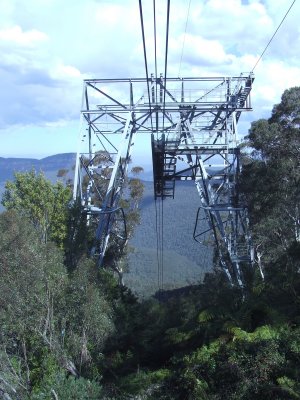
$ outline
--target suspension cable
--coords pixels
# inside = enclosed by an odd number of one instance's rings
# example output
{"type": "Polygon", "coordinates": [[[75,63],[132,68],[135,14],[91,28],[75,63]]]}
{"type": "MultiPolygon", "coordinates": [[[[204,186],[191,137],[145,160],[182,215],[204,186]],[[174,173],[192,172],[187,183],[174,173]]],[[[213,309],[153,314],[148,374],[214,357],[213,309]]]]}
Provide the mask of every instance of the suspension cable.
{"type": "MultiPolygon", "coordinates": [[[[157,108],[158,91],[157,84],[158,73],[157,75],[157,41],[156,22],[156,0],[153,0],[153,10],[154,30],[154,41],[155,61],[155,102],[157,108]]],[[[156,111],[156,122],[155,126],[156,134],[156,139],[158,139],[158,111],[156,111]]]]}
{"type": "MultiPolygon", "coordinates": [[[[160,245],[161,241],[160,218],[160,206],[158,211],[157,199],[155,197],[155,218],[156,240],[156,246],[157,268],[157,275],[158,295],[160,300],[160,292],[162,284],[161,276],[162,272],[161,263],[161,250],[160,245]]],[[[153,19],[154,41],[155,67],[155,102],[157,107],[157,78],[158,77],[157,70],[157,43],[156,20],[156,0],[153,0],[153,19]]],[[[155,122],[156,138],[158,141],[158,111],[156,111],[156,118],[155,122]]]]}
{"type": "Polygon", "coordinates": [[[148,99],[150,112],[151,122],[151,126],[153,132],[152,110],[151,107],[150,95],[149,80],[148,68],[147,59],[146,49],[145,36],[144,28],[143,15],[142,4],[142,0],[139,0],[140,19],[141,25],[142,34],[143,44],[144,58],[146,74],[147,83],[148,99]]]}
{"type": "Polygon", "coordinates": [[[159,242],[160,244],[159,238],[160,232],[158,226],[158,211],[157,204],[157,200],[155,197],[155,220],[156,238],[156,248],[157,266],[157,280],[158,290],[160,290],[160,258],[159,249],[160,251],[159,242]]]}
{"type": "Polygon", "coordinates": [[[168,46],[169,30],[169,23],[170,5],[170,0],[168,0],[167,7],[167,21],[166,36],[165,55],[164,75],[164,88],[163,107],[163,129],[164,131],[165,107],[166,92],[166,88],[167,70],[168,50],[168,46]]]}
{"type": "Polygon", "coordinates": [[[157,80],[157,41],[156,24],[156,0],[153,0],[153,10],[154,34],[154,41],[155,59],[155,77],[157,80]]]}
{"type": "MultiPolygon", "coordinates": [[[[168,0],[167,7],[167,20],[166,35],[165,54],[165,58],[164,79],[164,88],[163,109],[163,133],[164,131],[165,109],[166,97],[166,88],[167,74],[168,52],[169,27],[170,11],[170,0],[168,0]]],[[[161,284],[163,290],[164,284],[164,193],[162,193],[161,202],[161,284]]]]}
{"type": "Polygon", "coordinates": [[[164,285],[164,198],[162,194],[161,203],[161,285],[163,291],[164,285]]]}
{"type": "Polygon", "coordinates": [[[189,2],[187,14],[185,26],[185,30],[183,40],[181,55],[180,60],[178,75],[178,77],[180,76],[182,60],[183,58],[183,54],[184,50],[185,42],[186,35],[188,22],[189,18],[189,14],[190,10],[191,0],[189,0],[189,2]]]}
{"type": "MultiPolygon", "coordinates": [[[[164,276],[163,265],[164,259],[163,255],[164,249],[163,235],[164,231],[163,218],[163,192],[162,194],[161,201],[158,205],[158,210],[156,199],[155,200],[156,227],[157,245],[158,274],[158,282],[159,290],[163,289],[163,284],[164,276]]],[[[149,107],[151,119],[151,129],[153,133],[152,109],[151,104],[150,90],[148,68],[145,36],[142,4],[142,0],[139,0],[139,4],[141,27],[142,32],[143,44],[145,67],[147,83],[148,98],[149,102],[149,107]]],[[[162,131],[164,131],[164,116],[165,112],[166,92],[167,65],[168,57],[168,49],[169,27],[170,4],[170,0],[168,0],[167,7],[167,19],[166,38],[165,57],[165,61],[164,86],[163,109],[163,122],[162,131]]],[[[156,26],[156,15],[155,0],[153,0],[154,29],[154,37],[155,59],[155,75],[156,83],[155,81],[156,90],[155,95],[156,99],[155,100],[157,104],[157,49],[156,26]]],[[[158,134],[158,126],[155,128],[158,134]]],[[[158,124],[158,119],[155,124],[158,124]]],[[[157,115],[156,119],[159,117],[157,115]]]]}
{"type": "Polygon", "coordinates": [[[281,26],[289,13],[294,4],[296,0],[293,0],[293,1],[289,8],[284,16],[281,21],[271,38],[267,44],[265,48],[253,67],[251,72],[253,72],[256,67],[262,58],[278,31],[281,26]]]}

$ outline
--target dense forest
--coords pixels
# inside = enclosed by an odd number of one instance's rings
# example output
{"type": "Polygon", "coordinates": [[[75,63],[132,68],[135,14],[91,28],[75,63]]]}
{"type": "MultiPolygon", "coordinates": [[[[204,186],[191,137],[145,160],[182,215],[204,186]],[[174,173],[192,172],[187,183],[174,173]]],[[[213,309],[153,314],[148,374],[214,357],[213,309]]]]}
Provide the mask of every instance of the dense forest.
{"type": "MultiPolygon", "coordinates": [[[[164,289],[172,289],[197,283],[203,279],[205,273],[212,269],[212,251],[211,240],[206,244],[201,244],[193,239],[193,232],[200,199],[193,181],[178,182],[176,184],[175,198],[166,198],[163,205],[164,221],[164,249],[163,253],[164,261],[164,289]]],[[[158,290],[157,277],[157,248],[155,203],[153,192],[153,182],[143,182],[144,188],[143,197],[139,203],[140,217],[140,224],[135,227],[133,236],[129,243],[131,250],[128,255],[129,263],[127,271],[124,275],[124,283],[139,297],[146,297],[158,290]]],[[[157,209],[162,204],[158,201],[157,209]]]]}
{"type": "MultiPolygon", "coordinates": [[[[98,269],[94,261],[86,257],[91,236],[77,206],[70,206],[70,189],[61,183],[53,184],[36,172],[17,173],[13,182],[8,182],[2,201],[7,210],[0,215],[0,398],[7,400],[28,399],[36,400],[133,399],[191,400],[200,399],[221,400],[300,399],[300,135],[300,87],[295,87],[284,92],[280,104],[275,105],[270,118],[257,121],[252,124],[243,149],[243,166],[241,180],[241,193],[249,208],[250,221],[257,263],[253,269],[243,268],[245,286],[242,290],[231,286],[216,265],[212,273],[207,273],[200,284],[162,293],[144,300],[138,299],[109,269],[98,269]]],[[[129,206],[128,212],[133,228],[138,222],[138,216],[132,213],[129,206]]],[[[115,265],[111,251],[109,265],[115,265]]],[[[128,190],[132,197],[135,190],[128,190]]],[[[120,261],[120,253],[116,257],[120,261]]]]}

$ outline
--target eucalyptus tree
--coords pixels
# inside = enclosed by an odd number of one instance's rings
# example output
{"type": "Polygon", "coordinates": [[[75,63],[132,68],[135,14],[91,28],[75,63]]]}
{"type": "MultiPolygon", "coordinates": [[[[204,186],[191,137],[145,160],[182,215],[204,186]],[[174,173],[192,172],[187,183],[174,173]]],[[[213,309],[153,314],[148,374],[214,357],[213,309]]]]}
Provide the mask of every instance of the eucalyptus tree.
{"type": "Polygon", "coordinates": [[[44,174],[32,170],[29,172],[15,172],[14,181],[10,181],[6,182],[5,189],[2,200],[2,204],[9,210],[15,210],[22,216],[28,217],[39,233],[42,240],[46,242],[50,239],[62,247],[67,234],[68,203],[71,197],[71,191],[60,182],[53,184],[45,178],[44,174]]]}
{"type": "Polygon", "coordinates": [[[246,137],[248,146],[252,149],[251,158],[243,168],[242,190],[246,196],[249,204],[250,214],[258,256],[266,263],[273,262],[281,256],[287,253],[289,248],[293,243],[300,244],[300,136],[299,132],[300,122],[300,87],[294,87],[285,91],[282,96],[281,102],[273,107],[272,114],[269,119],[262,119],[252,123],[248,136],[246,137]]]}
{"type": "MultiPolygon", "coordinates": [[[[25,399],[34,394],[33,399],[52,399],[52,389],[59,395],[70,385],[70,390],[76,386],[84,393],[84,388],[95,393],[100,390],[96,381],[91,384],[87,381],[78,381],[66,380],[69,375],[78,378],[82,376],[92,379],[98,376],[97,367],[106,340],[114,328],[112,308],[104,296],[102,286],[98,283],[96,266],[90,261],[81,261],[74,272],[68,274],[63,261],[63,252],[51,241],[45,243],[40,240],[39,233],[27,218],[12,210],[0,214],[0,334],[0,395],[5,392],[7,399],[25,399]]],[[[81,394],[78,399],[90,398],[81,394]]]]}
{"type": "Polygon", "coordinates": [[[0,370],[0,376],[8,370],[19,379],[11,382],[16,391],[29,391],[35,379],[33,371],[38,369],[37,364],[41,364],[47,353],[55,350],[59,341],[60,322],[61,316],[59,311],[64,301],[63,295],[67,280],[61,252],[50,242],[46,244],[41,242],[37,232],[27,218],[19,215],[14,211],[8,211],[0,214],[0,324],[1,328],[0,343],[2,357],[10,368],[3,366],[4,370],[0,370]]]}

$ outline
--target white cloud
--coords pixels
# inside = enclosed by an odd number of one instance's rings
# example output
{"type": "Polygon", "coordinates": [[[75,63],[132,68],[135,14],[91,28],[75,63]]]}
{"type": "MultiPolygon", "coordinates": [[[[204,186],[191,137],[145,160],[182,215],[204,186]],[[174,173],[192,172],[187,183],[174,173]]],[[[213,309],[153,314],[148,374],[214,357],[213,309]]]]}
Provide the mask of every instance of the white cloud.
{"type": "Polygon", "coordinates": [[[57,64],[57,65],[50,69],[50,76],[54,79],[66,80],[74,78],[83,78],[80,71],[76,68],[73,66],[65,65],[61,64],[57,64]]]}
{"type": "Polygon", "coordinates": [[[41,42],[47,40],[48,36],[43,32],[39,31],[35,29],[32,29],[28,31],[23,31],[20,26],[16,25],[5,29],[0,30],[0,45],[6,42],[11,45],[15,45],[13,44],[24,46],[34,46],[37,42],[41,42]]]}
{"type": "Polygon", "coordinates": [[[190,28],[193,34],[197,33],[207,38],[221,40],[225,48],[233,48],[242,54],[246,51],[252,51],[259,46],[261,40],[265,39],[268,34],[273,30],[273,23],[263,4],[257,2],[244,5],[238,0],[227,0],[225,5],[224,1],[218,0],[208,0],[205,5],[197,16],[192,12],[190,24],[190,28]]]}
{"type": "MultiPolygon", "coordinates": [[[[194,36],[186,33],[185,38],[185,44],[184,61],[191,65],[199,64],[210,65],[214,65],[227,64],[233,61],[234,57],[232,54],[227,54],[222,44],[217,40],[212,40],[206,39],[200,36],[194,36]]],[[[175,50],[178,54],[181,49],[181,44],[183,41],[182,35],[179,41],[173,39],[170,44],[170,50],[175,50]]]]}
{"type": "Polygon", "coordinates": [[[289,66],[279,61],[276,62],[272,60],[273,61],[262,61],[260,68],[264,71],[263,75],[258,73],[253,88],[253,92],[252,96],[253,100],[253,106],[257,107],[256,114],[259,109],[268,110],[270,114],[265,117],[269,117],[274,104],[279,104],[282,93],[287,89],[294,86],[300,86],[300,67],[289,66]]]}
{"type": "MultiPolygon", "coordinates": [[[[0,127],[9,127],[30,125],[51,126],[79,118],[82,83],[83,78],[145,77],[143,51],[138,2],[134,0],[127,1],[121,0],[2,0],[0,20],[0,79],[2,83],[0,95],[0,106],[3,111],[0,117],[0,127]]],[[[171,0],[168,76],[178,76],[183,42],[184,46],[180,76],[228,76],[251,71],[289,6],[281,0],[192,0],[186,35],[184,36],[189,1],[171,0]]],[[[273,104],[279,102],[282,92],[289,87],[300,84],[299,54],[300,30],[299,26],[300,8],[297,1],[255,71],[256,76],[253,87],[253,104],[255,108],[252,119],[266,116],[273,104]]],[[[167,0],[156,1],[158,73],[164,72],[165,36],[167,0]]],[[[152,1],[143,0],[143,8],[149,73],[154,72],[154,53],[152,1]]],[[[125,96],[121,88],[113,88],[115,96],[125,96]]]]}

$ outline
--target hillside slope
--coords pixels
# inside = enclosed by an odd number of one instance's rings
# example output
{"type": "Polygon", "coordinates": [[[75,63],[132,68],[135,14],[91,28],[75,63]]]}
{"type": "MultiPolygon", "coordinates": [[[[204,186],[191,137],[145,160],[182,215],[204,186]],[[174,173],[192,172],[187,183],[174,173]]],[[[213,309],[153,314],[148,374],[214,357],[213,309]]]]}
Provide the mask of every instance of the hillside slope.
{"type": "Polygon", "coordinates": [[[67,169],[72,170],[73,166],[75,165],[76,155],[75,153],[64,153],[51,156],[41,159],[19,158],[6,158],[0,157],[0,184],[2,185],[6,182],[4,181],[13,179],[14,172],[24,172],[29,171],[33,168],[37,171],[43,171],[48,179],[52,180],[56,178],[57,173],[59,169],[67,169]]]}
{"type": "MultiPolygon", "coordinates": [[[[211,269],[212,261],[212,248],[201,245],[195,242],[192,237],[196,215],[200,200],[193,183],[189,182],[178,182],[176,186],[175,199],[165,199],[164,204],[164,289],[172,289],[200,282],[205,272],[211,269]]],[[[141,224],[136,228],[134,236],[130,242],[131,252],[129,256],[129,271],[124,275],[124,283],[140,296],[154,294],[157,290],[157,274],[158,270],[157,259],[157,248],[155,203],[153,193],[153,182],[143,181],[145,188],[144,195],[140,206],[141,214],[141,224]]],[[[0,158],[0,196],[4,192],[5,181],[13,179],[14,172],[24,172],[29,171],[33,168],[37,171],[43,171],[47,179],[53,182],[57,180],[57,172],[61,169],[69,169],[67,177],[73,179],[73,167],[75,163],[76,153],[63,153],[41,159],[13,158],[0,158]]],[[[150,178],[150,173],[142,174],[142,178],[150,178]]],[[[4,210],[0,204],[0,211],[4,210]]]]}
{"type": "MultiPolygon", "coordinates": [[[[164,234],[163,238],[164,256],[164,289],[172,289],[196,283],[202,280],[204,273],[212,269],[212,247],[199,244],[193,240],[193,233],[196,215],[200,201],[194,184],[190,182],[178,182],[176,188],[175,199],[165,199],[163,208],[164,234]]],[[[130,243],[134,250],[129,256],[129,272],[124,275],[124,283],[139,295],[152,294],[158,289],[157,283],[158,278],[156,222],[156,216],[152,182],[144,182],[145,192],[141,204],[141,224],[135,229],[135,233],[130,243]]],[[[157,200],[157,209],[159,205],[157,200]]]]}
{"type": "MultiPolygon", "coordinates": [[[[69,170],[68,174],[66,175],[65,179],[71,178],[72,180],[74,174],[73,169],[76,159],[76,153],[64,153],[62,154],[58,154],[41,159],[21,158],[8,158],[0,157],[0,199],[4,191],[5,183],[8,180],[13,180],[15,172],[25,172],[34,169],[38,172],[42,171],[45,175],[52,183],[56,182],[57,178],[57,174],[60,169],[65,169],[69,170]]],[[[0,203],[0,212],[4,210],[3,206],[0,203]]]]}

